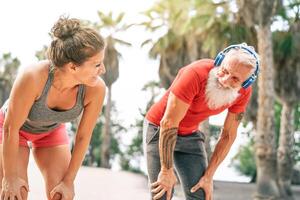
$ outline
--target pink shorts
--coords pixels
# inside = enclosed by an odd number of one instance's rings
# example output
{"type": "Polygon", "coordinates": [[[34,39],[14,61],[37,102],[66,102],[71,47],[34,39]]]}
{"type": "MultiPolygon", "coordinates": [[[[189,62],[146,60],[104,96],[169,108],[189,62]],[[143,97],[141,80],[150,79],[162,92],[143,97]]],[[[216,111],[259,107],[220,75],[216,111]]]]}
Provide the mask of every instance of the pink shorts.
{"type": "MultiPolygon", "coordinates": [[[[33,148],[42,147],[49,147],[61,145],[69,144],[69,140],[66,129],[65,124],[61,124],[61,125],[54,129],[48,132],[36,134],[20,130],[19,133],[19,145],[29,147],[28,142],[31,142],[33,148]]],[[[2,144],[3,127],[4,121],[4,115],[0,110],[0,144],[2,144]]]]}

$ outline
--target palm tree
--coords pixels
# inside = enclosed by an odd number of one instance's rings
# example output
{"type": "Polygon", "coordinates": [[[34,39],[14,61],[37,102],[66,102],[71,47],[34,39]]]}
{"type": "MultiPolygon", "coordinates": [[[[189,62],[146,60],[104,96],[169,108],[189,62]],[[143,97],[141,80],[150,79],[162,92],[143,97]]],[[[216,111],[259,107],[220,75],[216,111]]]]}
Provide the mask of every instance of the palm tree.
{"type": "Polygon", "coordinates": [[[256,195],[255,199],[279,198],[279,193],[276,181],[276,155],[274,123],[274,72],[273,65],[274,67],[272,44],[272,35],[270,27],[277,5],[281,1],[277,0],[238,0],[239,13],[242,15],[245,21],[248,26],[256,26],[258,43],[258,50],[261,60],[261,72],[258,81],[258,106],[257,127],[257,131],[255,139],[255,151],[257,167],[257,182],[256,195]]]}
{"type": "MultiPolygon", "coordinates": [[[[189,63],[197,59],[207,57],[214,57],[222,49],[233,43],[240,43],[245,41],[251,44],[257,44],[255,28],[251,27],[246,27],[243,18],[237,18],[236,14],[231,11],[228,1],[220,1],[216,3],[210,0],[185,1],[167,0],[158,3],[152,8],[144,13],[148,20],[142,24],[150,31],[155,32],[162,29],[165,33],[156,42],[152,39],[146,40],[143,45],[150,43],[152,44],[149,54],[151,58],[160,58],[159,74],[161,83],[164,88],[168,88],[171,84],[180,68],[189,63]]],[[[208,120],[200,124],[199,128],[208,136],[206,140],[206,149],[209,158],[211,153],[210,141],[211,133],[209,126],[208,120]]]]}
{"type": "Polygon", "coordinates": [[[280,129],[279,144],[277,154],[278,180],[281,197],[285,199],[294,199],[291,188],[291,184],[294,162],[293,152],[294,140],[294,113],[296,106],[300,101],[300,57],[298,53],[300,49],[300,20],[299,16],[300,6],[298,2],[298,11],[295,15],[295,18],[290,19],[290,27],[288,31],[278,31],[273,34],[274,42],[274,47],[275,69],[275,90],[279,100],[282,105],[280,129]]]}
{"type": "Polygon", "coordinates": [[[20,60],[19,62],[18,58],[13,58],[11,54],[12,53],[4,53],[0,59],[0,105],[4,105],[2,104],[8,99],[12,86],[17,74],[18,69],[20,65],[20,60]]]}
{"type": "Polygon", "coordinates": [[[112,96],[112,86],[114,82],[118,79],[119,75],[119,59],[121,55],[116,48],[116,45],[119,44],[127,46],[131,46],[131,44],[115,37],[115,34],[119,32],[124,31],[131,26],[123,23],[124,13],[120,14],[114,18],[112,11],[106,15],[100,12],[98,12],[99,19],[99,23],[96,23],[95,27],[100,31],[104,30],[108,31],[108,35],[106,38],[106,44],[104,64],[106,68],[106,73],[102,76],[107,86],[108,90],[107,99],[105,109],[105,121],[101,137],[102,137],[101,163],[101,167],[108,168],[110,167],[109,161],[110,157],[110,153],[109,151],[111,143],[111,124],[110,117],[111,119],[112,96]]]}
{"type": "Polygon", "coordinates": [[[47,59],[47,54],[46,56],[48,47],[47,45],[44,45],[41,50],[36,51],[35,55],[38,60],[43,60],[47,59]]]}
{"type": "Polygon", "coordinates": [[[190,0],[186,1],[174,0],[161,0],[151,8],[144,13],[144,15],[147,19],[139,25],[143,25],[146,29],[154,33],[161,32],[165,32],[162,36],[156,40],[152,39],[152,38],[145,41],[142,45],[151,44],[151,48],[149,52],[149,56],[154,59],[160,58],[159,71],[159,75],[161,84],[164,88],[168,88],[171,84],[180,68],[189,63],[199,58],[197,39],[194,33],[191,32],[189,27],[189,13],[193,7],[190,0]]]}

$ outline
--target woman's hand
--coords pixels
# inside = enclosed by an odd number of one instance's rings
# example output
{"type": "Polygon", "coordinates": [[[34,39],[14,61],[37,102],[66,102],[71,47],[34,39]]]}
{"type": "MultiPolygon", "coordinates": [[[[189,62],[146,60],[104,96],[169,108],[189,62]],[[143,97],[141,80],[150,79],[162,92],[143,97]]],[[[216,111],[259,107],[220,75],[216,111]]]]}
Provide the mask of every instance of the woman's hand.
{"type": "Polygon", "coordinates": [[[73,199],[75,195],[74,190],[74,186],[73,182],[69,183],[67,182],[61,181],[58,185],[54,187],[50,193],[50,196],[51,200],[73,200],[73,199]]]}
{"type": "Polygon", "coordinates": [[[3,177],[2,182],[1,200],[8,200],[10,199],[23,200],[21,193],[21,189],[24,188],[27,192],[29,191],[29,187],[27,183],[24,179],[22,179],[19,177],[3,177]]]}

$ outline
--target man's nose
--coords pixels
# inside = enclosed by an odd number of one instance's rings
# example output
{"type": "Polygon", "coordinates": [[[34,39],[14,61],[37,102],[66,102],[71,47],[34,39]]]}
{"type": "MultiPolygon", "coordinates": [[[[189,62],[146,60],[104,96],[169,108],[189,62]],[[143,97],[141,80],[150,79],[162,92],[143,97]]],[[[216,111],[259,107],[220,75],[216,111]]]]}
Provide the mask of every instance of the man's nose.
{"type": "Polygon", "coordinates": [[[224,83],[228,84],[230,81],[230,75],[228,74],[224,74],[222,78],[221,78],[224,83]]]}

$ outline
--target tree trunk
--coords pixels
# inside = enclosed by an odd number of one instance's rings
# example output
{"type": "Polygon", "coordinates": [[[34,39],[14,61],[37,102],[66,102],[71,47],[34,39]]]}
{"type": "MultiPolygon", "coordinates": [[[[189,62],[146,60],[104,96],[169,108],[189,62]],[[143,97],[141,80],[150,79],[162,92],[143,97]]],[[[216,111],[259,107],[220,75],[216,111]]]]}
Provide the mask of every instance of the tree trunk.
{"type": "Polygon", "coordinates": [[[272,42],[270,26],[269,24],[264,26],[260,25],[257,30],[258,38],[258,50],[260,55],[261,61],[261,72],[259,76],[258,85],[258,110],[257,133],[255,137],[255,153],[257,169],[257,178],[256,193],[254,199],[258,200],[269,199],[277,199],[279,195],[278,187],[276,180],[276,160],[275,137],[275,132],[274,128],[275,124],[274,119],[274,93],[275,95],[274,86],[273,56],[272,47],[272,42]]]}
{"type": "Polygon", "coordinates": [[[102,134],[101,161],[101,167],[106,168],[110,168],[109,159],[110,159],[110,155],[111,137],[111,125],[110,121],[111,115],[111,96],[112,90],[111,92],[112,86],[110,85],[106,87],[108,87],[108,91],[107,102],[105,108],[105,122],[103,128],[102,134]]]}
{"type": "Polygon", "coordinates": [[[293,159],[293,155],[294,137],[293,138],[294,128],[293,124],[294,120],[294,110],[292,105],[287,102],[283,102],[282,107],[281,115],[280,132],[279,141],[279,145],[277,153],[278,180],[280,192],[281,197],[286,200],[294,200],[291,188],[291,181],[293,170],[293,166],[294,162],[293,159]]]}

